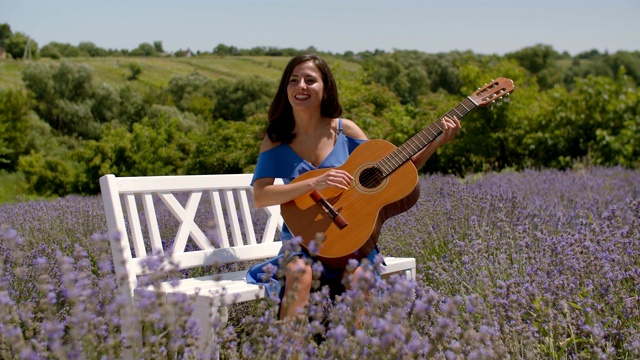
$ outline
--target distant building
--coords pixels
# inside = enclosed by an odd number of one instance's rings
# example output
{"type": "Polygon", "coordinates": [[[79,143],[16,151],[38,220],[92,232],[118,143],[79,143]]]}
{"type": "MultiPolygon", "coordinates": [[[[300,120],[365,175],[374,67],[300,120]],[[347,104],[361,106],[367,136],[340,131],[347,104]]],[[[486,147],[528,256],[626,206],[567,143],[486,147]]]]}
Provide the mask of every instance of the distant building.
{"type": "Polygon", "coordinates": [[[194,55],[188,47],[185,51],[181,49],[172,54],[174,55],[172,56],[179,57],[190,57],[194,55]]]}

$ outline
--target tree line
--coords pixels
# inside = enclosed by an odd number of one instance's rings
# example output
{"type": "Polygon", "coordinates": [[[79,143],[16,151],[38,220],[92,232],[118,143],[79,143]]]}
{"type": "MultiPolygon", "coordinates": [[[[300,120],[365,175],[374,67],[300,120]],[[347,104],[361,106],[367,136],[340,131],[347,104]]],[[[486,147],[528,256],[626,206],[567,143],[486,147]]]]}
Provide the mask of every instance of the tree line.
{"type": "MultiPolygon", "coordinates": [[[[568,168],[585,163],[639,168],[640,100],[637,89],[640,82],[640,52],[601,53],[594,51],[574,56],[556,53],[550,46],[538,44],[503,56],[475,54],[469,51],[432,54],[416,51],[371,52],[335,54],[322,54],[334,68],[346,117],[355,120],[371,138],[382,138],[399,145],[492,78],[503,76],[514,80],[516,89],[509,104],[474,111],[462,120],[463,128],[454,143],[439,150],[426,166],[425,171],[465,175],[477,172],[532,168],[568,168]],[[344,62],[358,65],[358,71],[345,70],[344,62]]],[[[44,195],[93,194],[98,192],[98,178],[108,172],[123,176],[252,172],[258,154],[261,131],[266,124],[266,112],[278,84],[272,79],[245,76],[234,80],[209,78],[197,72],[167,79],[166,86],[134,90],[127,81],[116,85],[100,82],[89,65],[68,61],[63,58],[52,62],[33,61],[21,67],[24,90],[1,90],[0,95],[0,171],[21,174],[32,192],[44,195]]],[[[253,51],[218,45],[209,56],[213,61],[221,56],[257,56],[253,51]]],[[[281,57],[311,50],[282,49],[281,57]]]]}

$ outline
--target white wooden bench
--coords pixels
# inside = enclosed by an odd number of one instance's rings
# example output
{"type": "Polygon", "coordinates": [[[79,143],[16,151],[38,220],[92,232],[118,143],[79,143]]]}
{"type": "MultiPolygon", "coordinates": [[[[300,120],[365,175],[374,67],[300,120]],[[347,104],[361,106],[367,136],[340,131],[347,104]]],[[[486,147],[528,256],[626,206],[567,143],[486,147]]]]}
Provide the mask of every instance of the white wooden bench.
{"type": "MultiPolygon", "coordinates": [[[[229,175],[205,175],[122,177],[107,175],[101,177],[100,184],[107,223],[111,239],[111,246],[116,274],[119,279],[127,279],[121,290],[127,297],[132,310],[137,292],[146,290],[138,288],[138,277],[144,274],[143,260],[162,255],[169,256],[172,263],[178,264],[180,269],[187,269],[270,258],[277,255],[281,247],[277,236],[283,222],[278,205],[257,209],[252,206],[251,174],[233,174],[229,175]],[[158,215],[164,211],[175,216],[175,233],[163,234],[163,220],[158,215]],[[214,245],[205,234],[211,222],[215,222],[215,235],[218,240],[214,245]]],[[[195,305],[194,315],[198,320],[202,336],[200,345],[203,352],[211,352],[212,336],[210,321],[212,314],[222,314],[219,321],[226,321],[226,305],[265,297],[265,287],[246,283],[246,268],[239,271],[183,279],[177,284],[163,283],[160,289],[167,297],[180,293],[194,296],[195,305]]],[[[386,257],[382,277],[400,273],[410,278],[415,278],[416,263],[415,259],[386,257]]]]}

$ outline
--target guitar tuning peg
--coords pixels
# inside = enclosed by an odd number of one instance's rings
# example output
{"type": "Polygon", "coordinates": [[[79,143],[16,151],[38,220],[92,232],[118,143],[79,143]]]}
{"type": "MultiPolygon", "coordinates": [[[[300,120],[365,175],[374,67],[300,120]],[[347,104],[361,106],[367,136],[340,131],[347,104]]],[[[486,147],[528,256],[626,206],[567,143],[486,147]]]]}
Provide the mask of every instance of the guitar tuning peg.
{"type": "Polygon", "coordinates": [[[495,103],[496,103],[495,100],[491,101],[490,104],[489,109],[492,110],[493,110],[495,103]]]}
{"type": "Polygon", "coordinates": [[[497,106],[502,106],[503,102],[502,98],[499,98],[497,101],[497,106]]]}
{"type": "Polygon", "coordinates": [[[504,98],[504,102],[507,103],[511,102],[510,101],[510,99],[509,94],[506,94],[504,98]]]}

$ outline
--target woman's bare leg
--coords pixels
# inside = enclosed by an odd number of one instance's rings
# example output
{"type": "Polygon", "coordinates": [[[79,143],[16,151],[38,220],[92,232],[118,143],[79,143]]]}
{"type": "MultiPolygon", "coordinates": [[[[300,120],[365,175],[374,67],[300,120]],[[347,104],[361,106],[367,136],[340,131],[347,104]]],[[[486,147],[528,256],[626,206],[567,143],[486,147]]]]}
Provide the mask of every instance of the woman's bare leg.
{"type": "Polygon", "coordinates": [[[288,318],[292,318],[298,315],[303,308],[308,304],[310,291],[312,284],[312,271],[311,266],[302,259],[298,258],[286,264],[285,273],[285,288],[280,310],[280,319],[288,318]]]}
{"type": "MultiPolygon", "coordinates": [[[[357,289],[363,292],[366,302],[370,297],[371,293],[370,288],[372,279],[367,279],[368,277],[375,276],[372,270],[362,266],[357,267],[353,273],[349,274],[345,272],[344,276],[350,276],[349,281],[345,284],[348,289],[357,289]]],[[[365,306],[357,310],[357,316],[355,324],[356,328],[361,329],[363,321],[366,314],[365,306]]]]}

